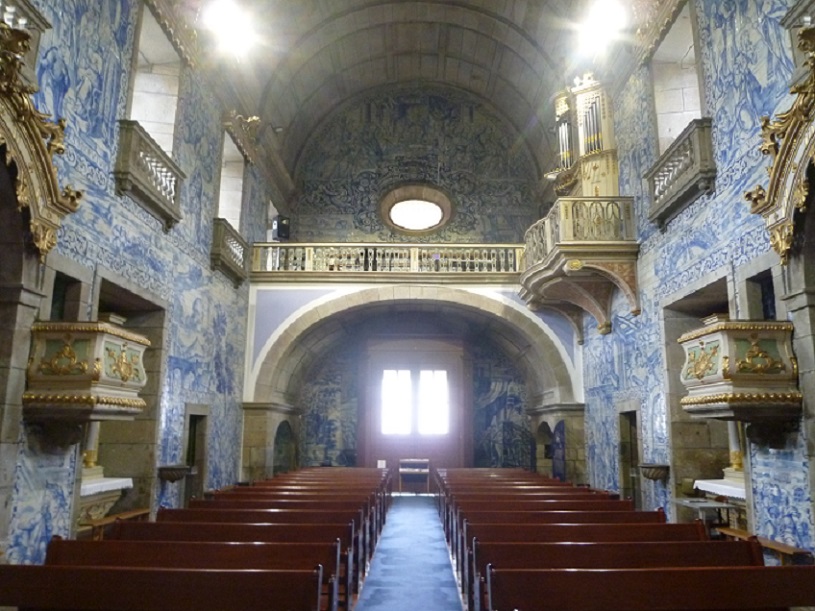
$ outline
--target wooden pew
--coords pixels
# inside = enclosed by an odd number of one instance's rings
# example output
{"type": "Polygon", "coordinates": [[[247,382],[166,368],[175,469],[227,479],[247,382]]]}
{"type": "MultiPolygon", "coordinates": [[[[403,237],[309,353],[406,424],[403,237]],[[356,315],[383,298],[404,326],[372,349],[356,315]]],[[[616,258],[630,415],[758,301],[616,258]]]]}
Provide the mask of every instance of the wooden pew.
{"type": "Polygon", "coordinates": [[[596,491],[576,488],[562,488],[558,489],[541,489],[533,491],[525,491],[515,492],[511,490],[498,489],[491,491],[456,491],[446,495],[441,505],[442,515],[447,514],[450,519],[462,504],[479,504],[483,507],[489,505],[491,509],[493,502],[503,502],[560,501],[610,501],[619,500],[619,495],[616,493],[596,491]]]}
{"type": "MultiPolygon", "coordinates": [[[[283,569],[310,570],[320,567],[323,581],[323,594],[322,611],[337,611],[340,599],[339,582],[342,569],[340,540],[330,543],[281,543],[225,542],[147,541],[108,540],[99,541],[66,540],[56,537],[49,542],[46,553],[45,564],[53,566],[112,566],[157,568],[275,570],[283,569]]],[[[343,603],[348,600],[345,592],[343,603]]]]}
{"type": "Polygon", "coordinates": [[[201,509],[172,509],[160,508],[156,516],[156,522],[202,522],[213,523],[220,522],[243,523],[308,524],[343,523],[354,523],[354,535],[355,555],[359,562],[358,569],[364,570],[365,563],[369,560],[369,546],[367,541],[369,526],[363,510],[355,509],[339,511],[319,510],[257,509],[221,509],[217,508],[201,509]]]}
{"type": "Polygon", "coordinates": [[[233,495],[220,495],[207,499],[191,499],[188,503],[188,509],[264,509],[308,511],[313,510],[334,512],[338,513],[362,509],[365,518],[360,520],[365,531],[366,555],[370,559],[384,523],[384,514],[377,508],[370,505],[367,511],[359,500],[337,500],[328,496],[321,500],[279,499],[272,497],[233,495]]]}
{"type": "Polygon", "coordinates": [[[717,527],[716,531],[727,539],[734,540],[743,540],[756,539],[762,548],[779,559],[782,565],[790,564],[801,565],[808,565],[815,564],[815,559],[812,551],[796,547],[763,537],[754,535],[745,530],[728,527],[717,527]]]}
{"type": "Polygon", "coordinates": [[[101,518],[84,520],[80,522],[80,528],[89,528],[92,540],[102,540],[107,529],[114,523],[119,520],[148,520],[150,515],[150,508],[140,508],[105,516],[101,518]]]}
{"type": "Polygon", "coordinates": [[[727,611],[785,609],[792,607],[809,607],[815,605],[815,566],[783,566],[779,567],[702,567],[611,569],[506,569],[491,567],[487,574],[488,611],[529,611],[550,609],[560,611],[606,611],[613,609],[620,611],[727,611]]]}
{"type": "Polygon", "coordinates": [[[16,607],[29,611],[50,609],[96,611],[264,611],[270,609],[293,611],[316,611],[320,604],[321,576],[319,570],[250,570],[202,569],[166,569],[135,567],[88,567],[33,565],[0,565],[0,607],[16,607]]]}
{"type": "Polygon", "coordinates": [[[464,515],[468,512],[482,510],[486,507],[493,511],[629,511],[634,512],[633,500],[543,500],[527,501],[519,500],[515,502],[501,498],[487,504],[482,501],[459,501],[452,509],[452,513],[445,523],[445,531],[449,541],[452,545],[460,533],[460,525],[464,515]]]}
{"type": "Polygon", "coordinates": [[[361,575],[356,566],[357,560],[355,554],[355,528],[353,523],[296,524],[270,524],[217,522],[213,523],[199,522],[123,522],[115,523],[108,539],[115,540],[152,541],[247,542],[304,543],[326,543],[339,539],[341,546],[341,556],[346,576],[346,592],[352,593],[359,590],[361,575]]]}
{"type": "Polygon", "coordinates": [[[661,510],[653,511],[566,511],[554,510],[552,511],[509,511],[505,512],[489,511],[469,511],[464,514],[461,522],[458,526],[460,535],[454,543],[457,556],[463,552],[464,542],[470,539],[469,532],[472,526],[476,524],[628,524],[666,524],[665,512],[661,510]]]}
{"type": "Polygon", "coordinates": [[[361,508],[365,515],[365,520],[361,521],[366,527],[367,550],[369,558],[384,525],[385,517],[389,503],[365,492],[358,495],[337,495],[327,491],[293,496],[280,496],[266,490],[249,488],[226,491],[216,491],[207,494],[205,499],[192,499],[189,503],[188,508],[201,508],[226,507],[247,509],[253,508],[302,509],[318,509],[342,511],[351,508],[361,508]]]}
{"type": "Polygon", "coordinates": [[[734,542],[716,541],[698,541],[582,543],[515,543],[499,542],[487,543],[476,541],[473,545],[472,587],[468,591],[471,611],[486,609],[486,574],[488,565],[509,569],[527,568],[538,569],[567,568],[635,568],[705,566],[763,566],[763,556],[760,545],[755,540],[734,542]]]}
{"type": "Polygon", "coordinates": [[[708,531],[700,520],[693,523],[678,524],[672,523],[619,523],[599,524],[595,523],[581,524],[469,524],[466,541],[462,536],[463,547],[460,551],[459,568],[463,587],[470,587],[473,567],[472,548],[476,541],[489,542],[536,542],[540,543],[573,542],[625,542],[648,541],[709,541],[708,531]]]}

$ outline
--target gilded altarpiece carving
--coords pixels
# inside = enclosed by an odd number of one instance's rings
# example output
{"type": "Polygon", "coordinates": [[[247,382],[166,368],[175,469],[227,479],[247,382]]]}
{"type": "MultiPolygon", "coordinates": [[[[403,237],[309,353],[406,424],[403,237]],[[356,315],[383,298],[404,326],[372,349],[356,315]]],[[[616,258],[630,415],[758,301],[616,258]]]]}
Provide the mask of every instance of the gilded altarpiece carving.
{"type": "Polygon", "coordinates": [[[15,190],[19,210],[28,209],[30,218],[29,227],[32,242],[43,260],[57,243],[57,232],[64,218],[77,210],[82,194],[69,187],[60,190],[52,156],[64,153],[65,121],[51,122],[49,115],[39,112],[35,107],[30,96],[36,91],[22,79],[22,58],[28,50],[30,37],[27,32],[9,27],[4,23],[0,23],[0,143],[5,148],[5,166],[16,166],[15,190]]]}
{"type": "Polygon", "coordinates": [[[777,114],[774,120],[765,115],[761,120],[762,134],[761,152],[771,158],[768,170],[770,178],[767,189],[760,185],[744,194],[751,206],[750,211],[763,217],[770,236],[770,244],[784,264],[788,263],[789,257],[795,234],[795,216],[805,212],[810,189],[807,173],[815,155],[815,28],[803,28],[799,34],[799,46],[807,55],[806,64],[808,71],[807,76],[802,82],[791,89],[796,98],[789,110],[777,114]]]}

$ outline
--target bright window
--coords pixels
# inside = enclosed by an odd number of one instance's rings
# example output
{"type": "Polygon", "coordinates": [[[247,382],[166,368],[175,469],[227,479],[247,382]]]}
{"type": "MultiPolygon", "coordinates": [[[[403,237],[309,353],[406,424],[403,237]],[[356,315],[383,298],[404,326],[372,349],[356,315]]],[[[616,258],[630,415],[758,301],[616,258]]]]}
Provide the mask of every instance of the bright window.
{"type": "Polygon", "coordinates": [[[410,434],[412,422],[411,372],[407,370],[385,370],[383,374],[382,391],[382,434],[410,434]]]}
{"type": "Polygon", "coordinates": [[[419,376],[419,393],[417,409],[418,423],[418,431],[420,435],[443,435],[448,433],[449,427],[449,409],[447,371],[443,370],[421,370],[419,376]]]}
{"type": "Polygon", "coordinates": [[[382,381],[381,431],[386,435],[409,435],[415,430],[421,435],[443,435],[449,433],[449,398],[447,370],[384,370],[382,381]]]}

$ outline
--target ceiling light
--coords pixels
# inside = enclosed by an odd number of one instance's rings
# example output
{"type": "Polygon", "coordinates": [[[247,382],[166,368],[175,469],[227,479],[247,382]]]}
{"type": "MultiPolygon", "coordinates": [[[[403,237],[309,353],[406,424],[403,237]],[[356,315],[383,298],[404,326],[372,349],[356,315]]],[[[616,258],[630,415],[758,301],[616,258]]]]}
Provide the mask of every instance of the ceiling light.
{"type": "Polygon", "coordinates": [[[203,9],[202,20],[203,25],[214,34],[219,50],[237,57],[243,56],[254,43],[256,39],[252,26],[252,19],[248,12],[232,0],[214,0],[203,9]]]}
{"type": "Polygon", "coordinates": [[[592,6],[582,24],[579,25],[578,32],[579,41],[578,47],[582,54],[594,57],[604,52],[609,43],[617,39],[627,24],[627,15],[624,6],[615,0],[596,0],[592,6]]]}

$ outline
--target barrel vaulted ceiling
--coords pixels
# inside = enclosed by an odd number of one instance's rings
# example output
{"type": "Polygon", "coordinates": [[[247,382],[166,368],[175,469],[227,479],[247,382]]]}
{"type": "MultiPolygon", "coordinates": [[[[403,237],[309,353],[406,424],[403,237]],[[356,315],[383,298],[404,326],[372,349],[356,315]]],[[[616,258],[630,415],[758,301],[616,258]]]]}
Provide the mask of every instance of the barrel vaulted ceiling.
{"type": "Polygon", "coordinates": [[[310,138],[319,134],[321,125],[331,113],[356,97],[380,88],[430,84],[462,90],[482,99],[504,117],[516,130],[515,138],[524,143],[537,163],[539,177],[551,168],[552,145],[548,128],[554,123],[553,94],[565,87],[567,51],[571,44],[575,7],[582,2],[561,0],[254,0],[243,3],[252,11],[259,44],[233,75],[249,112],[260,116],[267,128],[265,132],[290,178],[295,174],[299,157],[310,138]]]}

